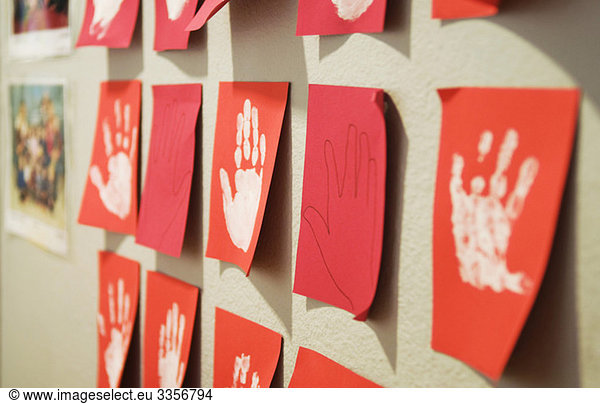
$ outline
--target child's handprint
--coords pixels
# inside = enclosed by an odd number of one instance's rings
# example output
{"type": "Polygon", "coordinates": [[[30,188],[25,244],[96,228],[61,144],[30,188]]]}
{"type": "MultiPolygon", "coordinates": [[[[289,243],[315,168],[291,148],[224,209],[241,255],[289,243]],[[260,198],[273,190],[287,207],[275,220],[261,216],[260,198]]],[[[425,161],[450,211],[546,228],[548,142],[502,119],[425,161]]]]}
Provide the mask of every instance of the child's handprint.
{"type": "MultiPolygon", "coordinates": [[[[244,388],[247,383],[247,376],[250,366],[250,355],[246,355],[242,353],[241,356],[236,356],[234,364],[233,379],[233,388],[244,388]]],[[[255,371],[252,375],[252,380],[250,388],[260,388],[259,381],[259,374],[255,371]]]]}
{"type": "MultiPolygon", "coordinates": [[[[129,294],[124,292],[124,283],[123,279],[119,278],[117,284],[118,289],[116,313],[115,312],[114,289],[113,284],[108,284],[108,296],[110,327],[110,341],[104,354],[105,369],[108,377],[110,387],[114,388],[118,387],[119,381],[124,365],[131,336],[133,319],[130,318],[130,313],[131,304],[129,294]]],[[[102,337],[106,337],[106,329],[104,316],[99,312],[97,318],[99,332],[102,337]]]]}
{"type": "Polygon", "coordinates": [[[112,22],[118,13],[124,0],[93,0],[94,10],[93,18],[89,28],[90,35],[94,36],[98,39],[104,38],[112,22]]]}
{"type": "MultiPolygon", "coordinates": [[[[506,256],[514,224],[521,214],[525,200],[538,173],[539,161],[533,157],[528,157],[521,165],[518,178],[514,190],[508,196],[504,205],[501,200],[507,195],[507,181],[506,172],[511,163],[512,157],[518,146],[519,135],[513,128],[507,132],[498,154],[496,168],[489,181],[488,196],[482,194],[487,184],[481,176],[474,177],[470,184],[470,195],[463,188],[462,174],[465,162],[461,155],[454,153],[453,158],[450,185],[450,191],[452,206],[452,214],[451,218],[460,274],[462,281],[480,289],[487,287],[498,293],[508,290],[518,294],[525,294],[531,286],[531,280],[522,272],[512,272],[508,269],[506,256]]],[[[493,134],[487,130],[480,137],[478,162],[482,162],[490,151],[493,140],[493,134]]]]}
{"type": "Polygon", "coordinates": [[[303,217],[309,224],[326,268],[337,289],[347,300],[354,313],[364,312],[370,305],[373,297],[364,290],[375,290],[379,261],[374,248],[377,212],[376,197],[377,177],[376,160],[370,155],[368,135],[363,132],[358,137],[357,128],[350,124],[346,146],[343,171],[339,171],[332,144],[328,139],[324,145],[324,158],[327,171],[327,208],[325,215],[310,205],[304,210],[303,217]]]}
{"type": "Polygon", "coordinates": [[[220,181],[223,194],[223,207],[226,224],[231,240],[235,246],[247,253],[253,234],[262,191],[263,168],[266,152],[266,139],[263,133],[259,138],[258,124],[258,109],[251,106],[250,100],[246,99],[243,109],[243,113],[238,113],[237,120],[236,149],[234,155],[236,165],[235,180],[236,193],[233,197],[228,174],[225,169],[220,168],[220,181]],[[242,161],[247,165],[251,164],[249,169],[242,169],[242,161]]]}
{"type": "Polygon", "coordinates": [[[180,361],[185,325],[185,316],[179,313],[179,307],[177,303],[173,303],[172,308],[168,310],[166,318],[166,324],[161,324],[159,338],[158,370],[160,387],[178,388],[182,385],[185,372],[185,363],[180,361]]]}
{"type": "Polygon", "coordinates": [[[374,0],[331,0],[337,9],[338,16],[344,20],[352,21],[357,19],[370,7],[374,0]]]}
{"type": "Polygon", "coordinates": [[[115,146],[113,150],[113,130],[106,117],[103,122],[103,136],[109,176],[107,184],[105,183],[98,165],[93,165],[90,169],[89,175],[92,183],[98,189],[100,198],[108,211],[116,215],[121,219],[125,219],[130,214],[131,208],[131,195],[133,163],[137,147],[137,140],[138,130],[137,126],[131,127],[130,122],[130,105],[126,104],[122,111],[120,99],[114,103],[115,127],[116,132],[114,138],[115,146]]]}
{"type": "Polygon", "coordinates": [[[166,0],[167,9],[168,15],[169,20],[174,21],[178,19],[181,15],[185,6],[189,0],[166,0]]]}

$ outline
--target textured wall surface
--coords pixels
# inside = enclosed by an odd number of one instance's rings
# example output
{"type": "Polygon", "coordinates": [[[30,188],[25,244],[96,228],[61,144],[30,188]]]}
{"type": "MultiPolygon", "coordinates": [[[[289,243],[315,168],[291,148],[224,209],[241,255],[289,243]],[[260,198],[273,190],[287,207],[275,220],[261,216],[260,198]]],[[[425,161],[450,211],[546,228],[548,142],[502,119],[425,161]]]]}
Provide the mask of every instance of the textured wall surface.
{"type": "MultiPolygon", "coordinates": [[[[297,0],[234,0],[213,18],[203,30],[192,34],[190,50],[154,53],[154,0],[144,0],[131,49],[78,48],[71,56],[31,63],[9,61],[6,50],[9,21],[8,1],[0,2],[2,139],[3,151],[9,134],[6,82],[21,78],[68,78],[69,256],[63,260],[3,231],[0,246],[0,381],[2,386],[95,386],[96,373],[97,250],[108,249],[140,262],[143,270],[159,270],[201,287],[200,314],[186,384],[211,386],[215,305],[280,332],[284,338],[282,358],[273,386],[288,385],[299,345],[314,349],[375,382],[392,387],[492,386],[485,378],[462,363],[430,349],[432,297],[432,215],[441,108],[435,89],[450,86],[579,86],[584,91],[577,140],[549,267],[538,300],[499,385],[506,386],[600,386],[600,176],[600,161],[595,154],[600,148],[600,24],[600,2],[587,0],[504,0],[501,14],[493,18],[444,22],[430,19],[430,0],[390,0],[384,34],[297,38],[295,34],[297,0]],[[385,236],[380,285],[369,320],[361,324],[341,310],[291,293],[300,220],[308,83],[381,87],[389,94],[387,115],[389,158],[385,236]],[[75,224],[92,148],[100,80],[135,78],[143,81],[141,179],[145,175],[152,111],[151,84],[203,83],[204,96],[188,225],[182,258],[174,259],[135,244],[133,238],[75,224]],[[227,81],[291,81],[291,95],[278,153],[274,176],[254,265],[249,279],[233,265],[203,257],[208,231],[208,211],[218,82],[227,81]]],[[[124,383],[139,386],[141,367],[141,335],[137,327],[124,383]]],[[[83,1],[71,1],[71,21],[75,40],[83,17],[83,1]]],[[[142,273],[139,326],[144,321],[145,277],[142,273]]],[[[6,175],[5,153],[1,153],[2,181],[6,175]]]]}

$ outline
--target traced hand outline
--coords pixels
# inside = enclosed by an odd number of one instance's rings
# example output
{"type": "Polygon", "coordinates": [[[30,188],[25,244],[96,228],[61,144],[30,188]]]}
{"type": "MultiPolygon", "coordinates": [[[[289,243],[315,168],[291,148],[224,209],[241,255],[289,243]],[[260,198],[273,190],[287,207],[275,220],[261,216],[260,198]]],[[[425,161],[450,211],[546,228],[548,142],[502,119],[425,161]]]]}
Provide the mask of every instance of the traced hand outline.
{"type": "Polygon", "coordinates": [[[89,27],[89,34],[96,37],[96,39],[103,39],[107,33],[112,22],[118,13],[124,0],[93,0],[94,10],[92,21],[89,27]]]}
{"type": "Polygon", "coordinates": [[[259,131],[258,110],[256,106],[252,107],[250,99],[246,99],[243,108],[243,113],[238,113],[237,120],[236,149],[233,157],[236,163],[235,182],[236,193],[233,197],[228,173],[224,168],[220,168],[220,179],[223,201],[223,207],[227,230],[234,245],[247,253],[254,231],[262,190],[263,170],[266,153],[266,138],[264,132],[259,138],[259,131]],[[242,164],[251,166],[247,169],[242,169],[242,164]]]}
{"type": "Polygon", "coordinates": [[[105,184],[100,168],[96,165],[91,166],[89,176],[92,183],[98,190],[101,201],[108,211],[123,220],[131,213],[131,193],[133,171],[135,167],[134,160],[136,155],[138,130],[137,126],[131,126],[131,107],[127,103],[121,111],[121,102],[118,98],[114,103],[115,123],[115,143],[114,147],[112,129],[107,118],[103,119],[103,139],[107,161],[107,166],[109,177],[105,184]]]}
{"type": "Polygon", "coordinates": [[[324,215],[313,206],[307,206],[303,213],[303,218],[308,222],[327,271],[335,286],[348,302],[353,312],[366,310],[372,302],[372,295],[363,293],[365,289],[375,291],[379,260],[374,249],[377,212],[377,170],[376,159],[371,157],[368,134],[363,132],[358,135],[357,127],[351,124],[348,128],[348,133],[345,151],[344,172],[339,172],[332,141],[326,140],[324,144],[324,158],[327,171],[327,208],[324,215]],[[353,266],[352,277],[348,272],[348,262],[353,266]],[[367,255],[364,246],[369,246],[367,255]]]}
{"type": "Polygon", "coordinates": [[[181,354],[186,320],[184,314],[180,314],[178,305],[175,301],[167,312],[166,319],[166,324],[161,324],[159,336],[158,370],[160,387],[178,388],[182,385],[185,372],[185,363],[181,358],[181,354]]]}
{"type": "MultiPolygon", "coordinates": [[[[247,375],[250,368],[250,363],[251,357],[242,353],[241,356],[236,356],[234,362],[233,381],[232,388],[242,388],[246,387],[247,381],[247,375]]],[[[252,372],[252,379],[251,383],[250,388],[260,388],[259,381],[260,383],[258,372],[252,372]]]]}
{"type": "MultiPolygon", "coordinates": [[[[117,282],[117,305],[115,314],[114,288],[113,284],[109,282],[108,289],[109,319],[110,321],[110,341],[104,353],[104,362],[109,384],[111,388],[117,388],[127,355],[130,340],[132,332],[133,319],[130,318],[131,312],[130,313],[131,304],[130,295],[124,291],[124,280],[120,277],[117,282]]],[[[99,332],[102,337],[107,337],[104,315],[98,312],[97,319],[99,332]]]]}
{"type": "Polygon", "coordinates": [[[169,20],[174,21],[179,19],[185,7],[189,0],[166,0],[167,11],[169,20]]]}
{"type": "Polygon", "coordinates": [[[341,19],[349,21],[353,21],[361,17],[367,10],[372,4],[374,0],[331,0],[336,7],[338,15],[341,19]]]}
{"type": "MultiPolygon", "coordinates": [[[[466,192],[463,186],[462,174],[465,163],[461,154],[453,154],[450,184],[450,191],[452,207],[451,223],[456,249],[456,256],[459,262],[459,270],[462,281],[480,289],[490,288],[498,294],[506,290],[519,294],[529,293],[533,283],[524,272],[510,272],[507,263],[507,252],[514,225],[521,214],[527,197],[539,170],[539,161],[534,157],[527,157],[521,165],[514,189],[507,197],[507,171],[519,142],[519,136],[516,130],[508,129],[499,150],[495,170],[491,176],[487,196],[483,192],[487,184],[482,176],[475,176],[470,183],[470,195],[466,192]],[[501,201],[506,197],[505,205],[501,201]]],[[[478,162],[482,163],[491,149],[494,136],[491,131],[484,131],[480,137],[478,162]]]]}

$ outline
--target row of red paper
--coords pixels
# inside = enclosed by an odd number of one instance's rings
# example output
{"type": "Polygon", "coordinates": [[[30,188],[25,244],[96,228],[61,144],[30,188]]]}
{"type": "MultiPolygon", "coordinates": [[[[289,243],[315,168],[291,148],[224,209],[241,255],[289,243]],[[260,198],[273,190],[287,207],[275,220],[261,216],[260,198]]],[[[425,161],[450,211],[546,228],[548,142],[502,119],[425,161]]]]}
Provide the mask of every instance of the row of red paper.
{"type": "MultiPolygon", "coordinates": [[[[579,98],[578,90],[459,88],[440,90],[443,110],[434,216],[434,273],[433,348],[466,361],[492,378],[498,380],[535,299],[550,251],[573,141],[579,98]]],[[[310,85],[309,94],[302,209],[294,285],[294,292],[340,307],[365,321],[377,288],[383,244],[387,156],[383,90],[379,89],[310,85]]],[[[116,231],[135,233],[138,242],[178,257],[183,241],[193,169],[196,119],[200,104],[200,85],[154,86],[155,106],[146,180],[136,231],[137,179],[137,125],[139,121],[139,82],[104,83],[92,161],[80,214],[80,222],[116,231]]],[[[221,83],[214,144],[207,256],[238,264],[248,275],[260,233],[288,97],[288,83],[221,83]]]]}
{"type": "MultiPolygon", "coordinates": [[[[320,35],[383,32],[387,0],[300,0],[298,8],[297,35],[320,35]]],[[[87,0],[86,11],[77,46],[105,46],[115,48],[129,48],[138,14],[139,0],[87,0]]],[[[190,31],[202,28],[210,18],[229,2],[229,0],[205,0],[197,12],[198,0],[155,0],[155,36],[154,49],[158,51],[173,49],[187,49],[190,31]]],[[[461,18],[487,16],[497,13],[500,0],[433,0],[432,14],[433,18],[461,18]]]]}
{"type": "MultiPolygon", "coordinates": [[[[147,388],[177,388],[183,385],[190,357],[190,350],[194,334],[198,297],[198,288],[155,271],[147,271],[143,355],[143,386],[147,388]]],[[[119,387],[127,358],[137,315],[139,292],[140,264],[110,252],[99,252],[99,299],[97,319],[98,349],[97,387],[119,387]]],[[[221,309],[217,308],[215,314],[213,387],[269,388],[279,360],[282,340],[281,335],[265,327],[221,309]]],[[[314,351],[300,347],[296,361],[296,365],[289,387],[379,387],[373,383],[314,351]]]]}

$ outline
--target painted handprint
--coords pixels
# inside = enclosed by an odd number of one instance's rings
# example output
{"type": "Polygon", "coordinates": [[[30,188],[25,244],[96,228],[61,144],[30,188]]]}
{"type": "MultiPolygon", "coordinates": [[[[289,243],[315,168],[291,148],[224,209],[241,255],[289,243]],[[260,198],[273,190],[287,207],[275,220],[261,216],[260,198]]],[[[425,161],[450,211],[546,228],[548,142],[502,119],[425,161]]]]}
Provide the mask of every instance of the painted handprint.
{"type": "Polygon", "coordinates": [[[158,369],[159,381],[160,387],[178,388],[182,385],[185,372],[185,364],[181,359],[182,344],[183,340],[186,320],[184,315],[179,313],[179,308],[178,304],[174,302],[171,309],[168,310],[166,318],[166,324],[161,324],[159,338],[158,369]]]}
{"type": "Polygon", "coordinates": [[[104,147],[107,160],[108,180],[105,184],[100,168],[96,165],[91,166],[89,175],[92,183],[98,190],[100,198],[107,210],[121,219],[125,219],[131,212],[132,175],[135,168],[133,163],[136,151],[138,130],[137,126],[131,126],[131,109],[128,103],[122,109],[120,99],[114,102],[115,128],[112,128],[107,118],[102,123],[104,147]],[[114,132],[114,147],[113,144],[113,130],[114,132]]]}
{"type": "Polygon", "coordinates": [[[303,212],[303,217],[309,225],[328,273],[336,288],[345,298],[354,313],[366,310],[370,305],[373,297],[370,292],[374,290],[377,281],[379,258],[375,252],[377,208],[377,172],[376,161],[370,153],[368,133],[359,133],[355,125],[349,125],[343,165],[339,164],[339,154],[337,160],[331,141],[326,140],[324,144],[324,158],[327,171],[327,210],[322,212],[309,205],[303,212]]]}
{"type": "Polygon", "coordinates": [[[101,39],[105,37],[109,29],[112,22],[118,13],[124,0],[93,0],[94,12],[92,21],[89,27],[89,34],[96,37],[96,39],[101,39]]]}
{"type": "Polygon", "coordinates": [[[189,0],[166,0],[167,10],[169,20],[174,21],[180,18],[181,15],[185,6],[189,0]]]}
{"type": "MultiPolygon", "coordinates": [[[[534,157],[529,157],[524,160],[520,167],[514,190],[506,198],[506,202],[502,202],[507,194],[507,171],[519,142],[519,136],[516,130],[508,129],[498,154],[495,171],[490,177],[487,195],[483,194],[487,184],[481,175],[474,177],[470,183],[470,195],[464,189],[462,175],[465,162],[463,157],[457,153],[453,155],[450,184],[449,188],[452,205],[451,219],[456,250],[456,256],[459,262],[459,270],[462,281],[480,289],[491,288],[497,294],[506,290],[519,294],[527,293],[533,282],[522,272],[510,271],[507,264],[507,253],[514,224],[521,214],[527,197],[538,173],[539,161],[534,157]]],[[[478,149],[479,153],[478,162],[483,162],[491,148],[494,136],[490,131],[484,131],[481,136],[478,149]]]]}
{"type": "Polygon", "coordinates": [[[344,20],[353,21],[359,18],[370,7],[374,0],[331,0],[336,7],[337,11],[339,17],[344,20]]]}
{"type": "Polygon", "coordinates": [[[246,98],[243,108],[243,113],[238,114],[237,121],[236,147],[234,157],[237,169],[234,176],[236,192],[233,196],[228,173],[225,169],[220,168],[220,179],[223,201],[223,207],[227,230],[234,245],[247,253],[253,234],[262,191],[263,170],[266,152],[266,141],[265,134],[259,135],[259,129],[258,110],[256,106],[252,106],[250,100],[246,98]],[[242,166],[250,166],[246,170],[242,166]]]}
{"type": "MultiPolygon", "coordinates": [[[[104,353],[104,363],[110,387],[114,388],[118,387],[121,375],[126,358],[132,331],[133,320],[131,317],[131,300],[129,294],[125,293],[124,280],[120,277],[117,282],[117,304],[115,309],[114,285],[110,282],[108,286],[108,296],[110,328],[110,341],[104,353]]],[[[97,318],[99,332],[102,337],[107,337],[106,326],[104,316],[99,312],[97,318]]]]}
{"type": "Polygon", "coordinates": [[[243,354],[242,352],[241,356],[236,356],[234,364],[233,381],[232,388],[242,388],[246,387],[253,388],[260,388],[259,384],[260,380],[258,373],[256,371],[252,373],[252,379],[250,385],[251,386],[247,386],[248,381],[247,375],[250,368],[250,364],[251,356],[243,354]]]}

